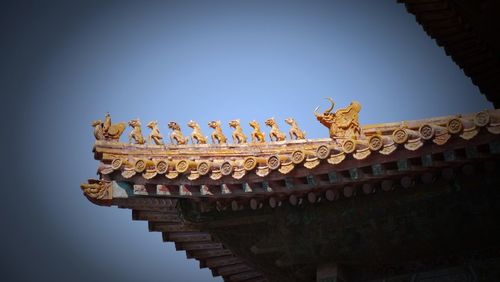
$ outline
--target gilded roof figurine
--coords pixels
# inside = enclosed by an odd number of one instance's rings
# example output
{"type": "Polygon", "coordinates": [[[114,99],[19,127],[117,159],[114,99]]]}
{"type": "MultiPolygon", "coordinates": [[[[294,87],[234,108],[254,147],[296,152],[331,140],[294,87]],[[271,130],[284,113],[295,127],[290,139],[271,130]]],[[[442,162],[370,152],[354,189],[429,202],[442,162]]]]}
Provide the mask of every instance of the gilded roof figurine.
{"type": "Polygon", "coordinates": [[[131,132],[129,134],[129,143],[132,144],[132,141],[135,141],[135,144],[145,144],[145,139],[142,134],[141,125],[141,123],[139,119],[133,119],[128,122],[129,126],[133,128],[131,132]]]}
{"type": "Polygon", "coordinates": [[[94,128],[94,135],[97,140],[106,140],[118,142],[121,135],[124,131],[126,127],[125,123],[121,122],[116,124],[112,124],[110,114],[106,112],[104,123],[100,120],[96,120],[91,123],[94,128]]]}
{"type": "Polygon", "coordinates": [[[265,141],[265,134],[261,131],[259,123],[255,120],[252,121],[248,123],[253,129],[252,133],[251,134],[251,139],[252,143],[258,142],[259,143],[264,143],[265,141]]]}
{"type": "Polygon", "coordinates": [[[234,120],[232,120],[229,122],[229,126],[233,128],[234,128],[234,130],[232,134],[233,143],[235,143],[242,144],[247,143],[247,138],[242,129],[240,125],[240,120],[238,119],[234,120]]]}
{"type": "Polygon", "coordinates": [[[172,144],[176,144],[173,142],[175,141],[177,145],[183,145],[187,144],[188,140],[189,139],[182,134],[180,126],[174,121],[170,121],[168,124],[168,128],[172,129],[172,133],[170,135],[170,139],[172,144]]]}
{"type": "Polygon", "coordinates": [[[151,131],[148,137],[150,145],[151,144],[153,144],[153,142],[157,145],[162,145],[163,143],[163,137],[160,133],[158,126],[158,122],[156,121],[150,121],[147,125],[147,127],[151,129],[151,131]]]}
{"type": "Polygon", "coordinates": [[[291,126],[290,131],[289,129],[290,140],[298,140],[305,139],[305,131],[303,131],[299,128],[297,123],[293,118],[289,117],[290,118],[285,119],[285,122],[291,126]]]}
{"type": "Polygon", "coordinates": [[[349,138],[358,139],[361,134],[361,128],[359,124],[359,119],[358,115],[361,109],[361,105],[358,101],[353,101],[348,107],[337,110],[335,113],[330,112],[333,110],[335,104],[332,98],[329,97],[325,99],[330,100],[331,106],[322,114],[317,113],[318,107],[314,110],[314,114],[319,122],[329,129],[329,134],[331,138],[349,138]]]}
{"type": "Polygon", "coordinates": [[[95,120],[92,122],[92,126],[94,129],[94,135],[96,140],[104,140],[103,123],[101,120],[95,120]]]}
{"type": "Polygon", "coordinates": [[[200,126],[196,121],[190,120],[187,125],[194,130],[192,132],[190,135],[192,144],[205,144],[207,143],[207,137],[202,134],[200,126]],[[195,142],[196,139],[196,143],[195,142]]]}
{"type": "Polygon", "coordinates": [[[269,133],[270,140],[273,141],[273,137],[275,141],[283,141],[286,139],[286,135],[280,130],[274,118],[270,118],[266,120],[265,123],[267,126],[271,127],[271,131],[269,133]]]}
{"type": "Polygon", "coordinates": [[[215,144],[225,144],[227,143],[227,139],[223,133],[221,127],[221,122],[219,121],[212,121],[208,123],[208,126],[214,129],[214,130],[211,135],[212,143],[215,144]]]}
{"type": "Polygon", "coordinates": [[[89,179],[87,183],[82,183],[80,186],[85,195],[90,198],[98,200],[105,200],[110,199],[112,198],[111,183],[109,182],[104,181],[100,180],[89,179]]]}

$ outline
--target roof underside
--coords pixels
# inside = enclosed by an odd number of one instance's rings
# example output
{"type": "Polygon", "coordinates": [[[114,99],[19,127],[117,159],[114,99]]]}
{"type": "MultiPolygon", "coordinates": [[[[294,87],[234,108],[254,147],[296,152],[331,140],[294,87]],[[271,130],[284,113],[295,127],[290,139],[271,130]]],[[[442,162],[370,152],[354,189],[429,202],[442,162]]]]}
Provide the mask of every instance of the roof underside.
{"type": "Polygon", "coordinates": [[[444,48],[447,55],[451,56],[453,60],[464,72],[496,108],[500,106],[500,36],[500,1],[494,0],[398,0],[398,2],[404,3],[409,13],[415,15],[417,21],[423,28],[429,36],[436,40],[437,44],[444,48]]]}

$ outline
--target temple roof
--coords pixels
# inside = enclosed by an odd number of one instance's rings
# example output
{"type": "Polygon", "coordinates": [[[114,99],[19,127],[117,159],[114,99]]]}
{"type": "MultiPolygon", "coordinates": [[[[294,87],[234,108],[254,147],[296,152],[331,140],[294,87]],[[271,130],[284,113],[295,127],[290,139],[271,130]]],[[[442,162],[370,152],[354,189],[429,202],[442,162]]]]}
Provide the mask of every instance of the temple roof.
{"type": "MultiPolygon", "coordinates": [[[[373,259],[365,253],[352,251],[380,245],[380,240],[371,245],[345,247],[351,240],[348,235],[365,227],[364,220],[374,224],[371,217],[356,222],[357,213],[345,221],[324,202],[336,207],[350,205],[349,200],[363,202],[360,206],[398,207],[408,211],[407,205],[419,205],[410,212],[430,210],[430,219],[415,218],[399,213],[389,214],[414,222],[415,226],[431,223],[436,217],[432,211],[438,193],[444,208],[451,196],[443,192],[446,181],[458,185],[462,175],[471,177],[478,166],[493,175],[500,151],[500,110],[490,110],[477,113],[401,122],[360,126],[356,118],[361,106],[355,103],[334,113],[316,114],[317,119],[329,129],[329,137],[309,140],[292,119],[289,139],[277,128],[275,120],[267,120],[265,124],[271,127],[270,142],[266,142],[257,122],[253,123],[252,142],[238,129],[240,120],[231,121],[233,145],[219,130],[221,121],[210,121],[212,145],[193,120],[187,125],[194,130],[189,137],[183,135],[177,122],[169,122],[171,144],[164,142],[156,121],[147,124],[151,131],[147,139],[142,136],[140,120],[132,120],[127,124],[133,128],[127,144],[119,141],[127,125],[123,123],[112,124],[108,114],[105,120],[93,122],[96,139],[93,150],[95,158],[100,162],[98,169],[99,179],[91,179],[81,186],[85,196],[93,203],[131,209],[133,220],[148,220],[150,231],[162,232],[163,241],[174,242],[177,250],[184,250],[188,258],[200,260],[200,267],[210,267],[214,276],[222,276],[225,281],[275,281],[282,271],[293,271],[296,265],[301,265],[298,276],[309,272],[301,263],[312,258],[290,250],[284,251],[275,245],[277,240],[291,240],[283,246],[295,246],[297,238],[274,234],[275,226],[258,241],[237,240],[247,247],[235,246],[229,238],[249,238],[246,232],[260,233],[266,228],[254,227],[273,218],[282,221],[282,216],[268,211],[282,209],[284,214],[298,207],[309,207],[303,216],[308,217],[321,209],[325,212],[311,233],[333,219],[333,228],[318,231],[322,235],[340,230],[341,235],[321,246],[328,258],[349,256],[360,261],[373,259]],[[235,234],[225,234],[229,227],[235,234]],[[404,205],[397,204],[403,198],[404,205]]],[[[499,25],[497,1],[415,0],[399,0],[454,61],[496,107],[500,105],[500,83],[499,42],[495,32],[499,25]]],[[[393,236],[395,232],[383,233],[385,223],[380,223],[368,236],[375,239],[393,236]]],[[[436,246],[425,249],[429,233],[422,227],[425,244],[409,246],[435,255],[436,246]]],[[[493,219],[497,214],[489,210],[479,211],[488,205],[473,206],[473,213],[493,219]]],[[[441,233],[455,232],[442,223],[456,217],[451,213],[437,225],[441,233]]],[[[459,234],[452,234],[458,241],[449,244],[450,248],[457,249],[465,245],[459,234]]],[[[466,235],[476,235],[483,239],[480,235],[497,234],[486,229],[466,235]]],[[[471,188],[483,175],[464,181],[471,188]]],[[[379,209],[368,208],[364,213],[368,214],[379,209]]],[[[418,237],[413,229],[407,237],[418,237]]],[[[469,189],[467,198],[476,192],[469,189]]],[[[336,208],[343,216],[346,210],[336,208]]],[[[474,230],[483,228],[479,222],[474,230]]]]}
{"type": "MultiPolygon", "coordinates": [[[[330,138],[306,139],[296,124],[291,122],[290,141],[279,129],[273,119],[265,122],[271,127],[270,142],[258,138],[248,143],[244,134],[233,138],[235,143],[230,145],[220,131],[220,123],[214,125],[211,144],[192,138],[191,144],[182,133],[178,124],[169,122],[171,143],[164,144],[156,122],[149,122],[151,132],[147,143],[137,119],[128,123],[132,129],[129,135],[129,143],[120,143],[119,138],[125,129],[124,123],[112,124],[108,114],[106,120],[94,122],[96,141],[93,149],[95,158],[101,162],[98,168],[100,179],[89,181],[81,186],[85,196],[97,205],[112,205],[133,210],[133,220],[148,220],[150,231],[162,232],[164,241],[174,241],[178,250],[185,250],[188,257],[200,260],[200,267],[209,267],[214,275],[222,275],[225,281],[268,281],[272,268],[265,271],[239,250],[227,245],[228,241],[215,231],[226,226],[236,227],[243,223],[237,218],[222,221],[212,220],[213,214],[245,211],[256,212],[255,216],[245,219],[244,225],[268,221],[268,215],[263,215],[258,211],[309,204],[314,206],[323,200],[333,203],[363,195],[370,196],[379,190],[389,192],[396,189],[414,187],[417,182],[425,187],[437,178],[452,179],[458,171],[469,176],[478,162],[490,168],[500,153],[500,110],[486,110],[477,113],[391,123],[360,126],[357,117],[360,107],[356,102],[331,114],[333,106],[322,114],[315,112],[317,119],[328,128],[330,138]]],[[[258,245],[249,249],[256,254],[260,253],[258,245]]],[[[275,264],[279,266],[289,264],[280,259],[275,264]]],[[[199,128],[194,125],[193,137],[199,128]]],[[[235,133],[242,133],[236,125],[235,133]]]]}
{"type": "Polygon", "coordinates": [[[404,3],[409,13],[415,15],[417,21],[431,38],[435,39],[438,45],[444,48],[447,55],[451,56],[453,60],[464,72],[480,90],[496,107],[500,107],[500,56],[500,41],[497,35],[500,30],[500,5],[498,1],[494,0],[477,1],[473,0],[398,0],[398,2],[404,3]]]}

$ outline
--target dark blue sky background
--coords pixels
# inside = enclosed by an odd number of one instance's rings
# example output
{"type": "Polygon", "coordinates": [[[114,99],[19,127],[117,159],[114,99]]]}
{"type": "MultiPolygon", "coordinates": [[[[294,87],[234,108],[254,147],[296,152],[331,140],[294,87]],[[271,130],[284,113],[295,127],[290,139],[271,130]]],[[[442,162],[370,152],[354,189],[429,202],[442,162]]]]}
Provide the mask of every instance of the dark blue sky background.
{"type": "Polygon", "coordinates": [[[310,138],[326,137],[329,133],[314,118],[311,112],[318,105],[327,107],[324,97],[332,96],[338,107],[344,107],[352,100],[359,100],[363,106],[360,118],[362,124],[398,121],[478,111],[492,107],[463,73],[425,33],[403,6],[392,1],[355,1],[93,1],[4,1],[0,9],[1,42],[0,46],[2,109],[2,223],[1,281],[215,281],[207,269],[199,270],[197,261],[186,259],[184,252],[176,252],[172,244],[162,243],[160,233],[148,233],[146,222],[132,222],[130,211],[94,206],[81,195],[79,184],[95,175],[97,164],[91,152],[93,141],[91,120],[103,118],[105,111],[111,112],[114,121],[125,121],[138,117],[145,123],[158,119],[163,134],[167,135],[166,123],[170,120],[177,120],[187,133],[186,121],[196,119],[208,136],[207,122],[213,119],[221,120],[228,135],[227,121],[240,117],[246,131],[250,132],[247,123],[254,118],[262,122],[273,115],[285,130],[284,118],[293,115],[310,138]]]}

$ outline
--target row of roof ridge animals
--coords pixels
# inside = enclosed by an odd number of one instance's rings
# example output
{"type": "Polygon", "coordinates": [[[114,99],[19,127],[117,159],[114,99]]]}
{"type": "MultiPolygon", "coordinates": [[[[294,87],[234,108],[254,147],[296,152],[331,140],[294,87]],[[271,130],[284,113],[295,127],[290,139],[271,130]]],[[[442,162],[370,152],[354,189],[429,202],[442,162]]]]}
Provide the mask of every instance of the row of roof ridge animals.
{"type": "MultiPolygon", "coordinates": [[[[97,120],[93,121],[94,133],[96,140],[101,140],[118,141],[126,127],[125,122],[112,124],[110,114],[106,112],[104,122],[97,120]]],[[[132,129],[128,137],[129,144],[145,144],[146,140],[142,134],[140,119],[133,119],[127,123],[132,129]]],[[[180,125],[174,121],[170,121],[167,127],[173,131],[170,134],[170,140],[172,144],[183,145],[188,143],[189,138],[182,133],[180,125]]],[[[192,129],[190,136],[192,144],[207,144],[208,137],[203,135],[199,124],[192,120],[186,124],[192,129]]],[[[221,130],[221,121],[209,121],[208,126],[214,130],[211,134],[211,140],[213,144],[227,144],[227,139],[221,130]]],[[[243,132],[239,119],[229,121],[229,127],[234,129],[232,136],[233,143],[238,144],[243,144],[247,143],[247,137],[243,132]]],[[[270,118],[265,121],[266,125],[270,127],[269,137],[271,141],[284,141],[287,137],[279,128],[274,118],[270,118]]],[[[157,121],[151,121],[146,125],[151,131],[148,137],[149,144],[163,145],[163,137],[160,133],[157,121]]],[[[291,126],[289,131],[290,139],[295,140],[305,139],[305,132],[299,128],[296,121],[292,118],[288,118],[284,121],[291,126]]],[[[251,143],[265,143],[265,134],[261,131],[259,123],[253,119],[249,124],[253,129],[251,136],[251,143]]]]}

